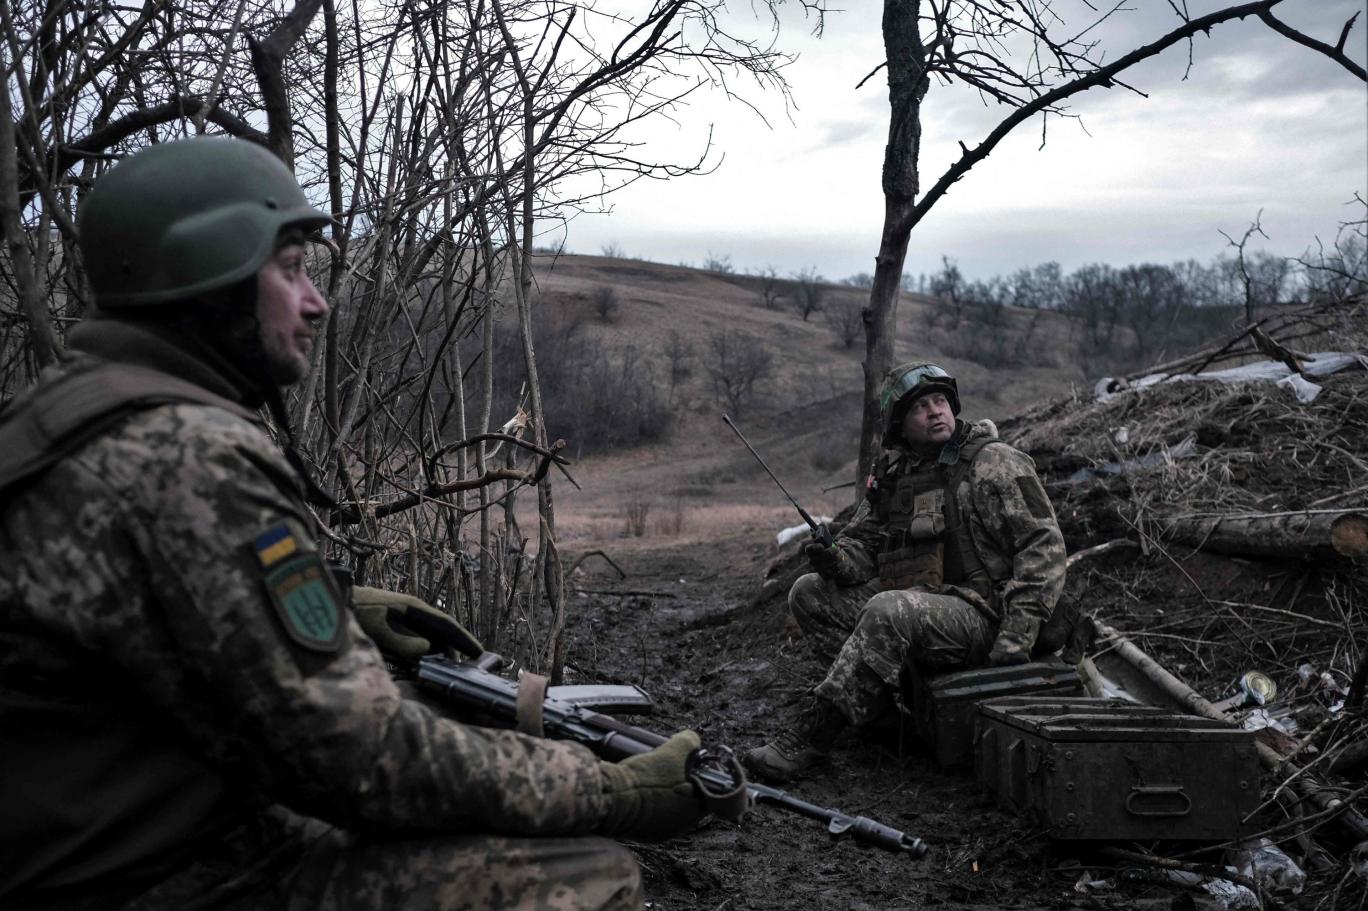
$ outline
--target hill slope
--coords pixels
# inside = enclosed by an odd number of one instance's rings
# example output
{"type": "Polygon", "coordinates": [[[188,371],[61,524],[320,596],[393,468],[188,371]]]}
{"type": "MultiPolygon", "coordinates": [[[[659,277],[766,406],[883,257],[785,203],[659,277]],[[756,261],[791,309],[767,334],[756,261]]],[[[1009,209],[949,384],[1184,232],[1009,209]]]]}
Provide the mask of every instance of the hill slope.
{"type": "MultiPolygon", "coordinates": [[[[775,290],[785,297],[776,309],[763,305],[761,277],[707,272],[680,266],[593,256],[541,256],[536,261],[538,305],[560,331],[574,330],[609,346],[632,347],[653,366],[657,384],[669,384],[668,346],[692,349],[677,387],[668,391],[668,430],[663,442],[630,450],[589,455],[571,472],[584,490],[566,489],[558,498],[558,525],[564,540],[613,538],[622,532],[629,504],[648,509],[647,532],[713,529],[756,521],[777,529],[798,518],[720,418],[728,406],[716,392],[709,370],[717,368],[713,337],[729,331],[752,335],[773,358],[773,376],[762,380],[734,418],[789,489],[811,512],[832,515],[854,497],[849,487],[826,493],[821,488],[851,482],[857,453],[864,346],[862,330],[848,348],[820,311],[804,320],[791,302],[801,292],[796,281],[781,281],[775,290]],[[608,288],[617,300],[606,319],[599,311],[599,297],[608,288]]],[[[1007,309],[1003,330],[1017,347],[1029,333],[1030,349],[1002,357],[1000,338],[984,338],[984,351],[975,347],[985,329],[964,323],[955,329],[934,299],[905,293],[898,309],[897,361],[924,360],[940,363],[959,378],[967,418],[1002,418],[1039,401],[1066,393],[1084,378],[1068,360],[1068,322],[1058,313],[1007,309]]],[[[868,290],[826,284],[818,289],[828,310],[858,309],[867,303],[868,290]]],[[[572,454],[578,447],[572,428],[558,428],[552,414],[552,436],[565,436],[572,454]]]]}

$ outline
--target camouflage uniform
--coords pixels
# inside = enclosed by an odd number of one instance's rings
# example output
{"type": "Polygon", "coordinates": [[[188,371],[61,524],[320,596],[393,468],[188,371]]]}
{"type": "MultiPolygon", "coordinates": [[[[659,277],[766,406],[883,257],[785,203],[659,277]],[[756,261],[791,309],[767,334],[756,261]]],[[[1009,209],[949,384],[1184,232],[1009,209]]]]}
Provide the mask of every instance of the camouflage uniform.
{"type": "MultiPolygon", "coordinates": [[[[310,638],[309,619],[286,611],[263,576],[262,530],[284,531],[301,566],[318,564],[307,510],[292,468],[259,424],[223,408],[174,401],[140,409],[72,448],[35,480],[4,493],[0,529],[0,744],[0,904],[8,908],[475,908],[640,908],[639,870],[627,850],[605,839],[538,836],[580,836],[595,830],[610,809],[604,771],[585,747],[460,725],[400,696],[379,653],[346,611],[323,612],[319,635],[310,638]]],[[[231,397],[240,386],[235,377],[131,324],[99,321],[71,332],[74,355],[39,382],[40,391],[95,358],[134,362],[231,397]]],[[[0,416],[0,439],[16,412],[13,407],[0,416]]]]}
{"type": "Polygon", "coordinates": [[[970,424],[960,421],[954,438],[961,449],[980,446],[963,483],[945,495],[956,497],[959,516],[967,518],[969,539],[985,576],[979,584],[945,584],[881,592],[876,560],[886,535],[872,505],[873,491],[901,473],[945,471],[943,466],[924,464],[909,452],[876,471],[867,497],[835,542],[840,557],[831,580],[814,573],[801,577],[790,591],[790,607],[819,652],[837,657],[815,693],[836,705],[853,725],[868,722],[883,709],[905,663],[932,670],[985,664],[995,643],[1001,655],[1028,656],[1040,625],[1049,617],[1063,587],[1066,553],[1054,514],[1028,456],[997,440],[996,428],[988,420],[970,424]]]}

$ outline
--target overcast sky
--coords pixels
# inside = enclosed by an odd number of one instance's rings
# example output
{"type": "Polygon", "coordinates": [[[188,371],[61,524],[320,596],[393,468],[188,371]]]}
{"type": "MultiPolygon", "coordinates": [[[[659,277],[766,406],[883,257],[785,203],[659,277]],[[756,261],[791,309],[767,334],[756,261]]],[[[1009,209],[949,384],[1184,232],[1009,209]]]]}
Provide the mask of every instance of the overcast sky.
{"type": "MultiPolygon", "coordinates": [[[[931,272],[943,253],[956,259],[967,275],[985,277],[1054,259],[1069,269],[1088,262],[1168,262],[1191,257],[1206,261],[1226,247],[1219,230],[1238,237],[1260,210],[1268,240],[1257,244],[1282,254],[1298,254],[1318,236],[1329,241],[1339,222],[1353,216],[1353,194],[1368,195],[1368,88],[1342,67],[1253,21],[1224,24],[1193,43],[1193,67],[1185,82],[1186,46],[1132,69],[1126,80],[1149,98],[1119,89],[1093,90],[1071,102],[1083,122],[1052,119],[1043,150],[1039,120],[1022,126],[941,200],[913,235],[906,271],[931,272]]],[[[888,118],[886,81],[881,73],[857,91],[855,85],[882,59],[879,0],[847,0],[844,11],[828,15],[824,35],[815,38],[790,5],[777,44],[800,57],[787,71],[795,106],[786,113],[778,94],[747,93],[770,123],[716,93],[691,103],[675,124],[659,122],[645,136],[662,158],[696,156],[712,127],[717,170],[710,175],[638,183],[612,196],[612,213],[580,216],[569,225],[568,250],[594,254],[614,243],[628,256],[700,264],[709,253],[729,256],[739,272],[773,265],[782,275],[810,266],[832,279],[872,270],[883,215],[879,177],[888,118]]],[[[927,188],[954,159],[960,139],[972,147],[1002,118],[1005,108],[988,108],[962,86],[933,86],[923,110],[922,186],[927,188]]],[[[1108,61],[1178,25],[1167,0],[1130,0],[1131,11],[1112,18],[1099,33],[1109,49],[1108,61]]],[[[1329,44],[1363,0],[1287,0],[1279,16],[1329,44]]],[[[1362,14],[1349,40],[1349,55],[1362,65],[1368,41],[1362,14]]],[[[1187,0],[1194,17],[1227,4],[1187,0]]]]}

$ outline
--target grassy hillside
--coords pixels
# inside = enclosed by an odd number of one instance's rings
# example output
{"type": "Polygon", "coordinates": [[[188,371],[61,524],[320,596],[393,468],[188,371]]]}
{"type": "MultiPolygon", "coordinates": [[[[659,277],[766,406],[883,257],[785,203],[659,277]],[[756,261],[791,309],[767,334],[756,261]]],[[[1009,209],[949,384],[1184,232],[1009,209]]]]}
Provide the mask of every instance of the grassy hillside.
{"type": "MultiPolygon", "coordinates": [[[[560,485],[557,520],[563,540],[619,538],[629,524],[629,513],[646,511],[643,537],[689,537],[744,523],[773,529],[797,522],[797,516],[720,418],[728,406],[716,393],[708,368],[717,366],[710,346],[718,332],[739,331],[755,337],[773,360],[773,375],[757,383],[754,396],[733,416],[776,473],[812,513],[833,514],[855,496],[849,487],[823,494],[822,488],[852,481],[857,447],[864,344],[862,332],[848,348],[820,312],[804,320],[791,301],[801,291],[793,281],[779,283],[784,300],[773,310],[762,303],[763,279],[639,261],[587,256],[543,256],[536,263],[538,305],[559,333],[575,332],[613,349],[631,347],[646,363],[666,403],[666,428],[661,441],[628,450],[588,454],[571,471],[583,491],[560,485]],[[672,345],[693,350],[676,387],[671,390],[668,352],[672,345]],[[601,307],[606,288],[616,299],[615,307],[601,307]]],[[[959,378],[967,418],[1003,418],[1045,398],[1064,394],[1084,379],[1067,357],[1067,323],[1058,313],[1007,309],[1008,342],[1019,346],[1032,319],[1030,350],[1003,351],[989,328],[963,320],[956,328],[931,298],[906,293],[898,310],[897,360],[929,360],[942,364],[959,378]]],[[[826,284],[819,289],[828,309],[864,306],[867,290],[826,284]]],[[[551,433],[566,438],[572,454],[581,442],[551,414],[551,433]]],[[[643,393],[639,385],[615,391],[626,398],[643,393]]]]}

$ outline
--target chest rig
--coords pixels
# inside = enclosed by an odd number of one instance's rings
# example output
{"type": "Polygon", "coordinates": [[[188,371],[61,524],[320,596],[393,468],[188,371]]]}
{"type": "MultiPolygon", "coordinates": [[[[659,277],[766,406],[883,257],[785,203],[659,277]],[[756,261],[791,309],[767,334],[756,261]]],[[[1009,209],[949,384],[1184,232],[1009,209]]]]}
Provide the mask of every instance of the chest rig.
{"type": "Polygon", "coordinates": [[[878,485],[873,494],[873,511],[884,532],[877,558],[878,575],[883,591],[950,584],[977,591],[987,601],[991,600],[992,581],[974,549],[967,515],[962,512],[955,492],[967,478],[974,458],[991,439],[982,439],[962,445],[957,459],[949,464],[934,462],[914,466],[901,459],[880,462],[876,474],[878,485]]]}

